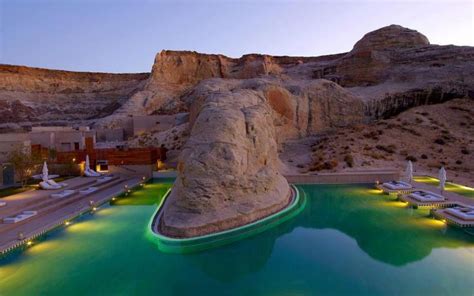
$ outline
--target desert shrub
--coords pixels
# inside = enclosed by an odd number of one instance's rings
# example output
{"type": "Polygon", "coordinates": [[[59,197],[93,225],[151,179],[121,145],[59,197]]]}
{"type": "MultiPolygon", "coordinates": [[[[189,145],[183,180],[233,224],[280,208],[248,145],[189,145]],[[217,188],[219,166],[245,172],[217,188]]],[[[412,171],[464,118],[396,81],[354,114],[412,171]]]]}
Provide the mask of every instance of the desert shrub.
{"type": "Polygon", "coordinates": [[[397,148],[393,145],[386,146],[382,145],[376,145],[375,147],[379,150],[392,154],[395,153],[395,148],[397,148]]]}
{"type": "Polygon", "coordinates": [[[304,165],[302,164],[297,164],[296,167],[300,168],[304,168],[304,165]]]}
{"type": "Polygon", "coordinates": [[[462,163],[462,161],[460,160],[458,160],[457,159],[456,164],[461,165],[462,163]]]}
{"type": "Polygon", "coordinates": [[[402,150],[398,153],[403,156],[407,156],[408,155],[408,151],[406,150],[402,150]]]}
{"type": "Polygon", "coordinates": [[[417,160],[417,158],[413,156],[410,155],[405,158],[408,162],[409,161],[416,162],[417,160]]]}
{"type": "Polygon", "coordinates": [[[376,140],[380,139],[378,137],[378,133],[376,131],[373,131],[365,133],[363,135],[364,138],[376,140]]]}
{"type": "Polygon", "coordinates": [[[417,117],[416,116],[415,121],[418,125],[419,124],[423,122],[423,120],[421,118],[417,117]]]}
{"type": "Polygon", "coordinates": [[[464,122],[460,122],[459,125],[461,126],[465,126],[468,125],[464,122]]]}
{"type": "Polygon", "coordinates": [[[353,158],[351,154],[346,154],[344,158],[344,160],[348,166],[348,167],[352,168],[354,164],[354,162],[353,158]]]}
{"type": "Polygon", "coordinates": [[[422,159],[427,159],[428,158],[426,154],[423,154],[419,157],[422,159]]]}
{"type": "Polygon", "coordinates": [[[440,138],[438,138],[434,140],[434,143],[441,145],[445,145],[445,143],[444,139],[440,138]]]}
{"type": "Polygon", "coordinates": [[[461,148],[461,153],[467,155],[471,154],[470,153],[470,151],[468,149],[464,148],[462,150],[461,148]]]}

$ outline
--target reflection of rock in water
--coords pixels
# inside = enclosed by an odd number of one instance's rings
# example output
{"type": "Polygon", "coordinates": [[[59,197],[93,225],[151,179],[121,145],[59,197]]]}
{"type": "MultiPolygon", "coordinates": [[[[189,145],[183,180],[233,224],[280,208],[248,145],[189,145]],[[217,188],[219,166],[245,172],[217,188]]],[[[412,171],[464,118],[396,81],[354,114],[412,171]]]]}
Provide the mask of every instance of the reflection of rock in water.
{"type": "MultiPolygon", "coordinates": [[[[446,227],[433,220],[427,218],[427,211],[417,210],[410,213],[409,209],[394,207],[391,201],[382,202],[387,196],[368,196],[361,191],[356,192],[352,186],[337,185],[333,186],[303,187],[309,198],[307,205],[303,213],[305,217],[303,227],[321,229],[327,228],[336,229],[355,239],[360,249],[376,260],[395,266],[400,266],[423,259],[430,254],[434,248],[454,248],[466,246],[466,241],[474,242],[474,236],[470,236],[459,229],[446,227]],[[374,207],[377,203],[381,203],[381,207],[374,207]]],[[[362,191],[365,187],[359,187],[362,191]]]]}
{"type": "Polygon", "coordinates": [[[199,253],[187,255],[187,259],[191,263],[210,276],[215,279],[222,282],[229,282],[236,281],[247,275],[260,271],[267,263],[272,254],[275,241],[281,236],[292,231],[298,225],[297,220],[300,220],[296,218],[294,220],[288,221],[262,233],[247,239],[225,246],[209,250],[199,253]],[[214,259],[219,257],[219,261],[214,259]]]}

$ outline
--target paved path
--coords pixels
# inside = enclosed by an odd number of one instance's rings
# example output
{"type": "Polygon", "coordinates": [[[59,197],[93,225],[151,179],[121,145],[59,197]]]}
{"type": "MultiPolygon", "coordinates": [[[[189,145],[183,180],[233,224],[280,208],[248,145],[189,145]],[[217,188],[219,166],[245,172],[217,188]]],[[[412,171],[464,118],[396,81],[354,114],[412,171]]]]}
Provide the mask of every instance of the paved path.
{"type": "MultiPolygon", "coordinates": [[[[21,231],[26,239],[34,237],[64,223],[64,221],[76,216],[81,213],[90,210],[90,200],[96,205],[104,203],[123,192],[126,184],[130,188],[140,184],[143,179],[136,177],[126,178],[122,176],[122,178],[112,182],[112,186],[105,188],[99,192],[86,196],[75,196],[71,201],[60,208],[42,211],[40,210],[36,216],[21,222],[13,224],[0,224],[0,253],[9,248],[21,242],[18,239],[18,235],[21,231]]],[[[44,190],[35,190],[33,195],[29,192],[21,193],[10,197],[8,202],[13,201],[16,208],[23,206],[30,201],[36,202],[41,198],[45,198],[44,190]]],[[[68,181],[68,188],[77,186],[88,187],[92,179],[86,178],[75,178],[68,181]]],[[[50,199],[49,195],[54,191],[47,191],[46,198],[50,199]]],[[[22,209],[28,209],[28,206],[22,209]]]]}

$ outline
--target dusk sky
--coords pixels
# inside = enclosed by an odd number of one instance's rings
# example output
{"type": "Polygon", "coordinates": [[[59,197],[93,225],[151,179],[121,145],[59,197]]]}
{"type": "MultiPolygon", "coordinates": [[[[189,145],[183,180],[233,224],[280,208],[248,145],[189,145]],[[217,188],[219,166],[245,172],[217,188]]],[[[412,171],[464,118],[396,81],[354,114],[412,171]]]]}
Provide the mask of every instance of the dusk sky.
{"type": "Polygon", "coordinates": [[[0,63],[80,71],[119,72],[149,72],[156,53],[163,49],[190,50],[207,53],[219,53],[234,57],[249,53],[264,53],[274,55],[290,55],[313,56],[349,51],[357,40],[370,31],[391,24],[397,24],[417,30],[427,36],[432,44],[474,45],[474,1],[364,1],[155,1],[120,1],[98,0],[93,1],[63,0],[50,1],[36,0],[0,0],[0,63]]]}

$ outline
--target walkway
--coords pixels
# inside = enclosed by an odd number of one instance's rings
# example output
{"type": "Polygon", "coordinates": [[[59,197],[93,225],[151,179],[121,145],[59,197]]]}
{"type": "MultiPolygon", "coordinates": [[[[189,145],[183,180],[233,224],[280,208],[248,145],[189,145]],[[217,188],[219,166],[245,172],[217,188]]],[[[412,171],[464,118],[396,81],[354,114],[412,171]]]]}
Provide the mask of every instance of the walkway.
{"type": "MultiPolygon", "coordinates": [[[[0,224],[0,253],[19,243],[18,236],[21,231],[26,239],[37,236],[57,226],[62,224],[67,220],[89,210],[91,201],[95,205],[99,205],[124,192],[125,185],[131,188],[140,184],[142,179],[138,177],[128,177],[120,176],[120,179],[110,183],[110,186],[105,186],[99,192],[84,196],[67,197],[62,200],[58,201],[60,207],[48,206],[43,210],[39,210],[37,215],[31,218],[21,222],[13,224],[0,224]]],[[[7,206],[1,209],[0,216],[5,217],[9,215],[17,213],[22,210],[27,210],[39,203],[50,200],[54,200],[49,195],[62,190],[45,191],[43,190],[35,190],[18,194],[1,199],[7,202],[7,206]]],[[[68,188],[85,187],[91,186],[95,182],[95,178],[83,178],[81,177],[67,180],[68,188]]]]}

